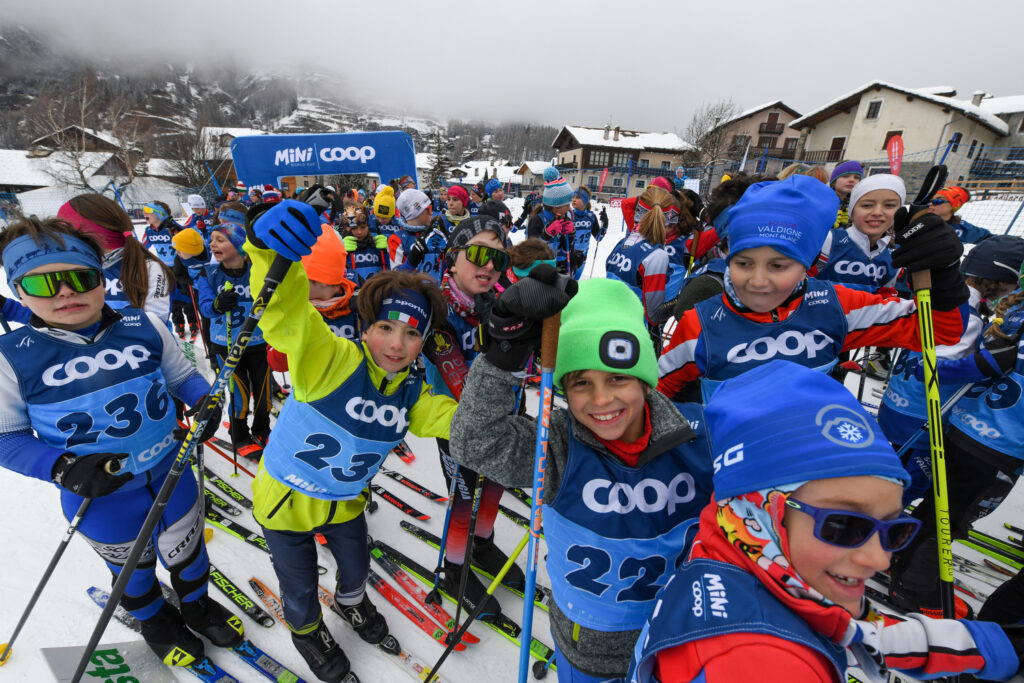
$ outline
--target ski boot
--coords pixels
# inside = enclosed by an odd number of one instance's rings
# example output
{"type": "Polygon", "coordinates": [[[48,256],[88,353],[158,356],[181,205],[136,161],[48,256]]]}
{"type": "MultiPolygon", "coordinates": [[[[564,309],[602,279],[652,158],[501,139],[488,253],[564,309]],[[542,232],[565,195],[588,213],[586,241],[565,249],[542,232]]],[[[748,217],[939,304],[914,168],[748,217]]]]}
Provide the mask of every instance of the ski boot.
{"type": "Polygon", "coordinates": [[[165,602],[157,613],[148,619],[140,621],[142,636],[161,661],[170,666],[187,666],[204,658],[205,654],[203,642],[191,631],[186,626],[181,614],[171,605],[165,602]]]}
{"type": "Polygon", "coordinates": [[[463,600],[463,607],[471,612],[475,609],[478,604],[486,598],[486,604],[476,618],[483,620],[496,617],[501,614],[500,606],[496,598],[492,595],[487,595],[486,588],[473,571],[464,565],[454,564],[446,558],[444,562],[443,579],[439,582],[440,588],[453,598],[457,598],[463,570],[468,572],[463,600]]]}
{"type": "Polygon", "coordinates": [[[358,683],[358,679],[351,672],[351,665],[346,655],[338,645],[321,619],[320,623],[314,631],[304,634],[291,633],[291,638],[295,647],[302,656],[311,670],[319,679],[328,683],[358,683]]]}
{"type": "Polygon", "coordinates": [[[199,333],[199,327],[194,323],[190,323],[189,329],[190,341],[195,342],[196,339],[199,333]]]}
{"type": "Polygon", "coordinates": [[[397,640],[389,634],[388,626],[384,617],[377,610],[365,592],[359,605],[348,606],[335,602],[333,610],[350,626],[354,629],[361,639],[368,643],[375,645],[391,654],[398,654],[401,650],[397,640]]]}
{"type": "MultiPolygon", "coordinates": [[[[480,537],[474,538],[473,555],[473,563],[493,576],[497,575],[509,558],[494,544],[494,536],[493,531],[491,536],[485,539],[480,537]]],[[[521,592],[525,589],[525,575],[518,565],[513,563],[502,579],[502,585],[521,592]]]]}
{"type": "Polygon", "coordinates": [[[264,448],[254,439],[250,439],[237,448],[237,454],[256,463],[260,462],[262,458],[264,448]]]}
{"type": "Polygon", "coordinates": [[[242,644],[244,628],[240,618],[232,613],[226,608],[205,594],[204,596],[195,601],[183,603],[181,609],[182,617],[187,625],[194,631],[206,637],[216,646],[230,648],[242,644]]]}
{"type": "Polygon", "coordinates": [[[184,327],[184,323],[179,322],[174,324],[175,330],[178,337],[184,341],[186,339],[184,327]]]}

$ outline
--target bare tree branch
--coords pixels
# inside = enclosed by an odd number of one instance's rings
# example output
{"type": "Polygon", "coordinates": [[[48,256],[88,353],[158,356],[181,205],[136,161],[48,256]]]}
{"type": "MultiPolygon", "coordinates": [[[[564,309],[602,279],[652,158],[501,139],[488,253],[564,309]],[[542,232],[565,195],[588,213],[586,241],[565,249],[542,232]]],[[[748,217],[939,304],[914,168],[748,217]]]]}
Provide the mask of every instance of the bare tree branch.
{"type": "Polygon", "coordinates": [[[711,103],[702,103],[694,113],[683,134],[684,139],[695,147],[697,153],[702,163],[710,163],[716,160],[728,157],[730,153],[728,136],[726,126],[722,125],[735,116],[738,110],[730,98],[711,103]]]}

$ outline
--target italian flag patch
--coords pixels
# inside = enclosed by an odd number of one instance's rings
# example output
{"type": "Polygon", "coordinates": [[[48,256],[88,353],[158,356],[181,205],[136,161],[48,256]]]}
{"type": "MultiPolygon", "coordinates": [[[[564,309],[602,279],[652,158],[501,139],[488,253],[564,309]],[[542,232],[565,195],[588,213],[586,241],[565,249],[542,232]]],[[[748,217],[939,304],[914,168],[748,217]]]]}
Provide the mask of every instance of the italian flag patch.
{"type": "Polygon", "coordinates": [[[388,312],[388,319],[395,320],[405,323],[413,327],[417,327],[419,321],[408,314],[393,310],[388,312]]]}

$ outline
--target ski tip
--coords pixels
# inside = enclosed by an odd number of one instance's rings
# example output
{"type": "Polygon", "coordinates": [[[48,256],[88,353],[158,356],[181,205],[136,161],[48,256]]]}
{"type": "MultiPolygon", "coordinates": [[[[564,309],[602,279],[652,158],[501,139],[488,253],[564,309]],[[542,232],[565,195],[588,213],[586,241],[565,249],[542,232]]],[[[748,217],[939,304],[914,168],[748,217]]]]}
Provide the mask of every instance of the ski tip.
{"type": "Polygon", "coordinates": [[[416,518],[422,521],[430,520],[430,516],[425,514],[422,514],[416,517],[416,518]]]}
{"type": "Polygon", "coordinates": [[[9,659],[13,648],[10,647],[8,643],[2,643],[0,646],[0,666],[3,666],[9,659]]]}
{"type": "Polygon", "coordinates": [[[209,528],[204,528],[204,540],[207,544],[213,539],[214,533],[213,529],[209,528]]]}

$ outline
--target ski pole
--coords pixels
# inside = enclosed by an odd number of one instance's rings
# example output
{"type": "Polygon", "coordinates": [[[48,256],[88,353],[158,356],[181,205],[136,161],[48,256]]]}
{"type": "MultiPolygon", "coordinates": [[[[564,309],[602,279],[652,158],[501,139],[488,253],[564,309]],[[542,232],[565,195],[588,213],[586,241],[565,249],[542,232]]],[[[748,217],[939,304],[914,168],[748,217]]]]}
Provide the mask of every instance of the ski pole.
{"type": "MultiPolygon", "coordinates": [[[[954,584],[950,524],[941,410],[941,403],[936,362],[931,296],[931,271],[920,271],[912,274],[912,281],[916,302],[923,361],[928,418],[928,429],[931,454],[934,504],[935,508],[941,601],[944,618],[951,619],[955,617],[954,584]]],[[[928,172],[920,192],[911,207],[910,222],[924,213],[930,200],[945,181],[947,170],[945,166],[939,165],[934,167],[928,172]]]]}
{"type": "Polygon", "coordinates": [[[525,583],[518,681],[525,683],[529,666],[534,605],[530,597],[535,593],[538,552],[538,544],[542,526],[541,507],[543,503],[549,428],[553,397],[553,373],[556,357],[560,314],[546,319],[543,324],[540,356],[542,375],[535,447],[535,459],[531,511],[531,526],[528,533],[529,537],[525,583]]]}
{"type": "MultiPolygon", "coordinates": [[[[230,425],[235,413],[235,398],[233,374],[229,378],[227,385],[228,399],[229,425],[230,425]]],[[[238,456],[236,443],[229,427],[229,434],[232,447],[232,454],[234,465],[233,473],[229,476],[236,479],[239,475],[237,461],[238,456]]],[[[230,349],[233,343],[231,326],[232,318],[232,311],[228,311],[226,317],[226,327],[227,345],[230,349]]],[[[233,288],[233,283],[229,281],[225,283],[224,290],[230,292],[233,288]]]]}
{"type": "MultiPolygon", "coordinates": [[[[476,605],[472,613],[468,615],[466,620],[456,632],[450,632],[446,649],[441,656],[430,669],[424,683],[432,683],[438,679],[437,672],[468,630],[471,624],[476,620],[486,603],[486,598],[492,596],[497,586],[501,583],[505,576],[525,547],[530,536],[530,532],[526,532],[503,566],[492,580],[485,593],[485,598],[476,605]]],[[[519,637],[525,637],[522,632],[519,637]]],[[[529,594],[524,593],[524,597],[529,594]]]]}
{"type": "MultiPolygon", "coordinates": [[[[460,575],[460,580],[456,603],[455,623],[459,623],[463,601],[469,573],[472,572],[472,553],[476,523],[485,480],[483,474],[478,474],[475,489],[462,571],[460,575]]],[[[447,637],[450,646],[459,641],[453,639],[453,635],[449,633],[447,637]]],[[[486,598],[481,603],[486,602],[486,598]]]]}
{"type": "Polygon", "coordinates": [[[444,569],[444,562],[447,537],[452,507],[459,475],[459,467],[457,463],[449,487],[448,496],[443,529],[440,544],[437,564],[434,573],[434,584],[431,590],[427,593],[426,601],[437,606],[441,604],[441,599],[439,589],[439,578],[444,569]]]}
{"type": "Polygon", "coordinates": [[[49,564],[39,582],[18,622],[10,639],[7,643],[0,645],[4,649],[0,654],[0,666],[6,663],[10,656],[15,642],[58,563],[91,503],[93,498],[85,498],[73,518],[49,564]]]}
{"type": "Polygon", "coordinates": [[[140,559],[176,485],[187,465],[191,453],[215,408],[220,402],[229,377],[234,371],[269,301],[291,266],[291,262],[282,256],[276,255],[265,278],[264,283],[252,306],[202,408],[195,418],[154,501],[110,592],[110,598],[92,632],[75,671],[70,683],[79,683],[106,627],[109,622],[140,559]]]}
{"type": "Polygon", "coordinates": [[[697,256],[699,245],[699,241],[703,233],[703,223],[698,219],[697,221],[698,227],[691,231],[691,239],[690,258],[686,272],[688,278],[691,274],[694,266],[697,260],[697,256]]]}

